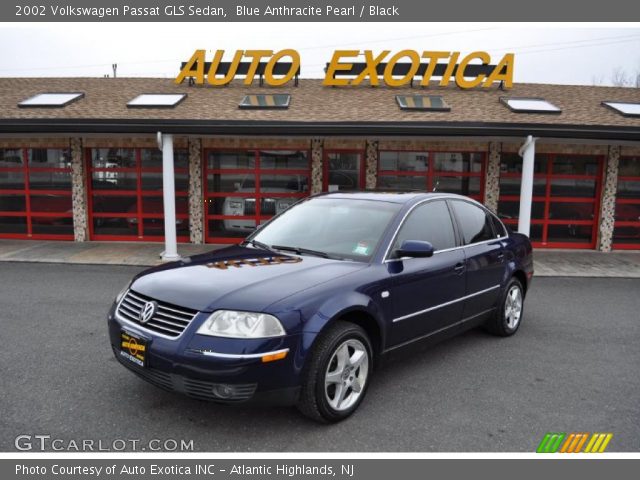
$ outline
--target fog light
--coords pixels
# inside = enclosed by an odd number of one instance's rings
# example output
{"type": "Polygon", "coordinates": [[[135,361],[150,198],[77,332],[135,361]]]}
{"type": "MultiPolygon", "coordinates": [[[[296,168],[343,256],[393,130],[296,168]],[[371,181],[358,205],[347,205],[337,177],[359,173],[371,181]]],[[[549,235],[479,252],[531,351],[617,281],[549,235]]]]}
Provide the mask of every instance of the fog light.
{"type": "Polygon", "coordinates": [[[217,384],[212,387],[212,391],[213,395],[219,398],[224,399],[228,399],[233,397],[235,393],[235,390],[233,386],[226,384],[217,384]]]}

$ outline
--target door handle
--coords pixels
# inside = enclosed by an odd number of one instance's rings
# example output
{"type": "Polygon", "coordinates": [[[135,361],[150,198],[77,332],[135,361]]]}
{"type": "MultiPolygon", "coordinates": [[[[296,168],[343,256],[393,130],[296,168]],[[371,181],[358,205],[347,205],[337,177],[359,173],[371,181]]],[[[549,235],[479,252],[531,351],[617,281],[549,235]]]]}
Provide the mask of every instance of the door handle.
{"type": "Polygon", "coordinates": [[[504,252],[500,251],[497,255],[497,259],[500,261],[502,261],[504,258],[505,257],[504,252]]]}
{"type": "Polygon", "coordinates": [[[454,270],[458,275],[462,274],[465,270],[465,264],[461,262],[459,263],[458,263],[454,266],[454,270]]]}

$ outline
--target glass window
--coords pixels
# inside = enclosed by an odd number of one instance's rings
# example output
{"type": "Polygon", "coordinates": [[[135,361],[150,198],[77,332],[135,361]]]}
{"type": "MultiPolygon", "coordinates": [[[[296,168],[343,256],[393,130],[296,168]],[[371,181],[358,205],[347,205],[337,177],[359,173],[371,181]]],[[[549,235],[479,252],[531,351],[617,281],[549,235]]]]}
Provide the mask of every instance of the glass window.
{"type": "Polygon", "coordinates": [[[500,101],[512,111],[518,113],[561,113],[561,109],[550,102],[542,98],[511,98],[501,97],[500,101]]]}
{"type": "Polygon", "coordinates": [[[594,176],[598,175],[599,165],[599,161],[598,157],[592,156],[576,156],[556,155],[553,161],[552,170],[552,174],[575,175],[585,175],[594,176]]]}
{"type": "Polygon", "coordinates": [[[26,211],[26,199],[24,195],[20,194],[2,194],[2,191],[0,189],[0,212],[15,211],[26,211]]]}
{"type": "Polygon", "coordinates": [[[415,240],[428,241],[433,245],[435,250],[441,250],[455,247],[456,244],[452,221],[446,202],[442,201],[431,201],[417,207],[411,212],[403,224],[397,236],[392,251],[401,247],[403,242],[407,240],[415,240]]]}
{"type": "Polygon", "coordinates": [[[433,180],[433,191],[451,193],[455,193],[465,195],[479,195],[481,186],[480,177],[458,176],[438,176],[436,175],[433,180]]]}
{"type": "Polygon", "coordinates": [[[465,245],[488,240],[494,238],[491,222],[488,214],[481,208],[468,202],[462,201],[451,201],[461,230],[465,245]]]}
{"type": "Polygon", "coordinates": [[[306,175],[260,175],[260,192],[301,193],[308,191],[308,179],[306,175]]]}
{"type": "Polygon", "coordinates": [[[442,96],[438,95],[396,95],[396,101],[401,109],[406,110],[451,111],[451,107],[447,104],[442,96]]]}
{"type": "Polygon", "coordinates": [[[0,149],[0,168],[5,167],[14,168],[23,166],[23,151],[20,149],[0,149]]]}
{"type": "Polygon", "coordinates": [[[640,177],[640,157],[621,157],[619,161],[619,176],[633,176],[640,177]]]}
{"type": "Polygon", "coordinates": [[[255,151],[212,151],[208,153],[207,162],[207,168],[216,170],[219,169],[251,169],[255,168],[255,151]]]}
{"type": "Polygon", "coordinates": [[[594,203],[580,203],[558,202],[551,202],[549,209],[549,219],[586,220],[594,220],[594,203]]]}
{"type": "Polygon", "coordinates": [[[59,168],[71,168],[71,159],[69,149],[28,149],[28,162],[30,167],[59,168]]]}
{"type": "Polygon", "coordinates": [[[18,105],[20,107],[64,107],[84,97],[84,93],[78,92],[74,92],[72,93],[41,93],[21,101],[18,105]]]}
{"type": "Polygon", "coordinates": [[[72,197],[68,195],[53,195],[50,194],[46,195],[31,195],[30,200],[31,212],[61,212],[72,213],[72,197]]]}
{"type": "MultiPolygon", "coordinates": [[[[162,151],[155,149],[141,149],[141,165],[143,169],[150,168],[162,168],[162,160],[163,156],[162,151]]],[[[188,151],[185,149],[174,149],[174,169],[188,169],[188,151]]]]}
{"type": "Polygon", "coordinates": [[[240,108],[247,109],[255,108],[256,109],[262,109],[277,108],[285,109],[289,107],[291,95],[287,94],[258,94],[254,95],[248,95],[244,96],[239,105],[240,108]]]}
{"type": "Polygon", "coordinates": [[[112,148],[104,149],[92,149],[92,164],[94,168],[136,168],[136,157],[134,149],[112,148]]]}
{"type": "Polygon", "coordinates": [[[361,261],[368,261],[374,253],[382,235],[400,208],[400,204],[377,201],[359,200],[346,201],[327,197],[319,197],[301,203],[291,208],[283,215],[275,219],[256,234],[255,239],[269,245],[292,246],[321,251],[331,255],[361,261]]]}
{"type": "Polygon", "coordinates": [[[187,96],[187,94],[141,94],[131,100],[127,103],[127,107],[134,108],[148,108],[159,107],[170,108],[174,107],[183,101],[187,96]]]}
{"type": "Polygon", "coordinates": [[[405,175],[401,176],[387,175],[378,176],[377,181],[377,186],[379,189],[400,190],[426,190],[427,186],[427,179],[423,176],[415,176],[405,175]]]}
{"type": "Polygon", "coordinates": [[[439,152],[434,154],[435,164],[435,171],[446,172],[480,173],[482,171],[483,155],[478,153],[449,153],[439,152]]]}
{"type": "Polygon", "coordinates": [[[67,190],[71,189],[71,171],[37,171],[31,170],[29,176],[30,189],[50,190],[52,189],[57,190],[67,190]]]}
{"type": "MultiPolygon", "coordinates": [[[[522,169],[523,159],[516,153],[503,153],[501,156],[501,173],[521,173],[522,169]]],[[[546,174],[548,157],[543,154],[536,154],[534,160],[534,174],[546,174]]]]}
{"type": "Polygon", "coordinates": [[[493,215],[489,215],[489,217],[492,223],[493,227],[493,229],[497,237],[501,237],[506,236],[506,233],[505,228],[501,221],[495,216],[493,215]]]}
{"type": "Polygon", "coordinates": [[[309,167],[309,159],[306,151],[260,151],[259,153],[261,169],[278,169],[307,170],[309,167]]]}
{"type": "Polygon", "coordinates": [[[640,203],[623,203],[617,202],[615,210],[615,221],[627,221],[640,222],[640,203]]]}
{"type": "Polygon", "coordinates": [[[423,172],[427,172],[429,168],[429,152],[390,151],[381,151],[379,154],[379,171],[402,171],[423,172]]]}
{"type": "Polygon", "coordinates": [[[327,154],[328,170],[327,188],[329,191],[352,190],[357,190],[360,186],[360,178],[362,155],[358,153],[335,152],[327,154]]]}
{"type": "Polygon", "coordinates": [[[603,105],[625,116],[629,116],[634,117],[640,116],[640,103],[624,102],[602,102],[602,106],[603,105]]]}

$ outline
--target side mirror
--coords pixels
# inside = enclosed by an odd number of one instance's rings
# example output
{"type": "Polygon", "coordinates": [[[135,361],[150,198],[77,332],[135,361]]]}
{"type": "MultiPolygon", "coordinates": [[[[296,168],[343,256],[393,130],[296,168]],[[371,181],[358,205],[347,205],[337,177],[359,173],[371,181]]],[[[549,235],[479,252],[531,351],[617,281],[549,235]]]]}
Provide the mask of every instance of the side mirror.
{"type": "Polygon", "coordinates": [[[434,253],[434,249],[433,245],[429,242],[425,241],[413,240],[404,240],[400,248],[396,250],[396,253],[399,258],[404,257],[418,258],[422,258],[431,257],[434,253]]]}

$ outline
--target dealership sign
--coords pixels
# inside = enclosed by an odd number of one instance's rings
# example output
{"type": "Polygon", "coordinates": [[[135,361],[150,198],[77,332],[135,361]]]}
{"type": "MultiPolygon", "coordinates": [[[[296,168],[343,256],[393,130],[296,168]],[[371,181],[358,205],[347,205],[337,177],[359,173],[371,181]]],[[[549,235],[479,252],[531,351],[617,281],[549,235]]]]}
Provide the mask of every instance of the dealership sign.
{"type": "MultiPolygon", "coordinates": [[[[458,87],[465,89],[478,87],[487,88],[499,81],[506,89],[511,87],[513,82],[514,54],[510,53],[504,55],[497,64],[491,64],[491,57],[487,52],[477,51],[464,55],[459,52],[402,50],[392,54],[390,50],[379,51],[336,50],[326,67],[323,85],[337,87],[361,85],[365,80],[371,86],[387,85],[397,87],[412,84],[419,76],[421,86],[427,86],[431,80],[439,79],[439,86],[447,86],[452,79],[458,87]]],[[[257,75],[262,83],[272,86],[282,86],[293,79],[297,80],[300,73],[300,54],[291,48],[275,52],[271,50],[236,50],[231,61],[223,62],[224,50],[217,50],[211,61],[206,61],[205,50],[196,50],[189,61],[183,63],[175,82],[179,84],[187,79],[196,84],[218,86],[226,85],[238,76],[244,76],[244,85],[251,85],[257,75]]]]}

